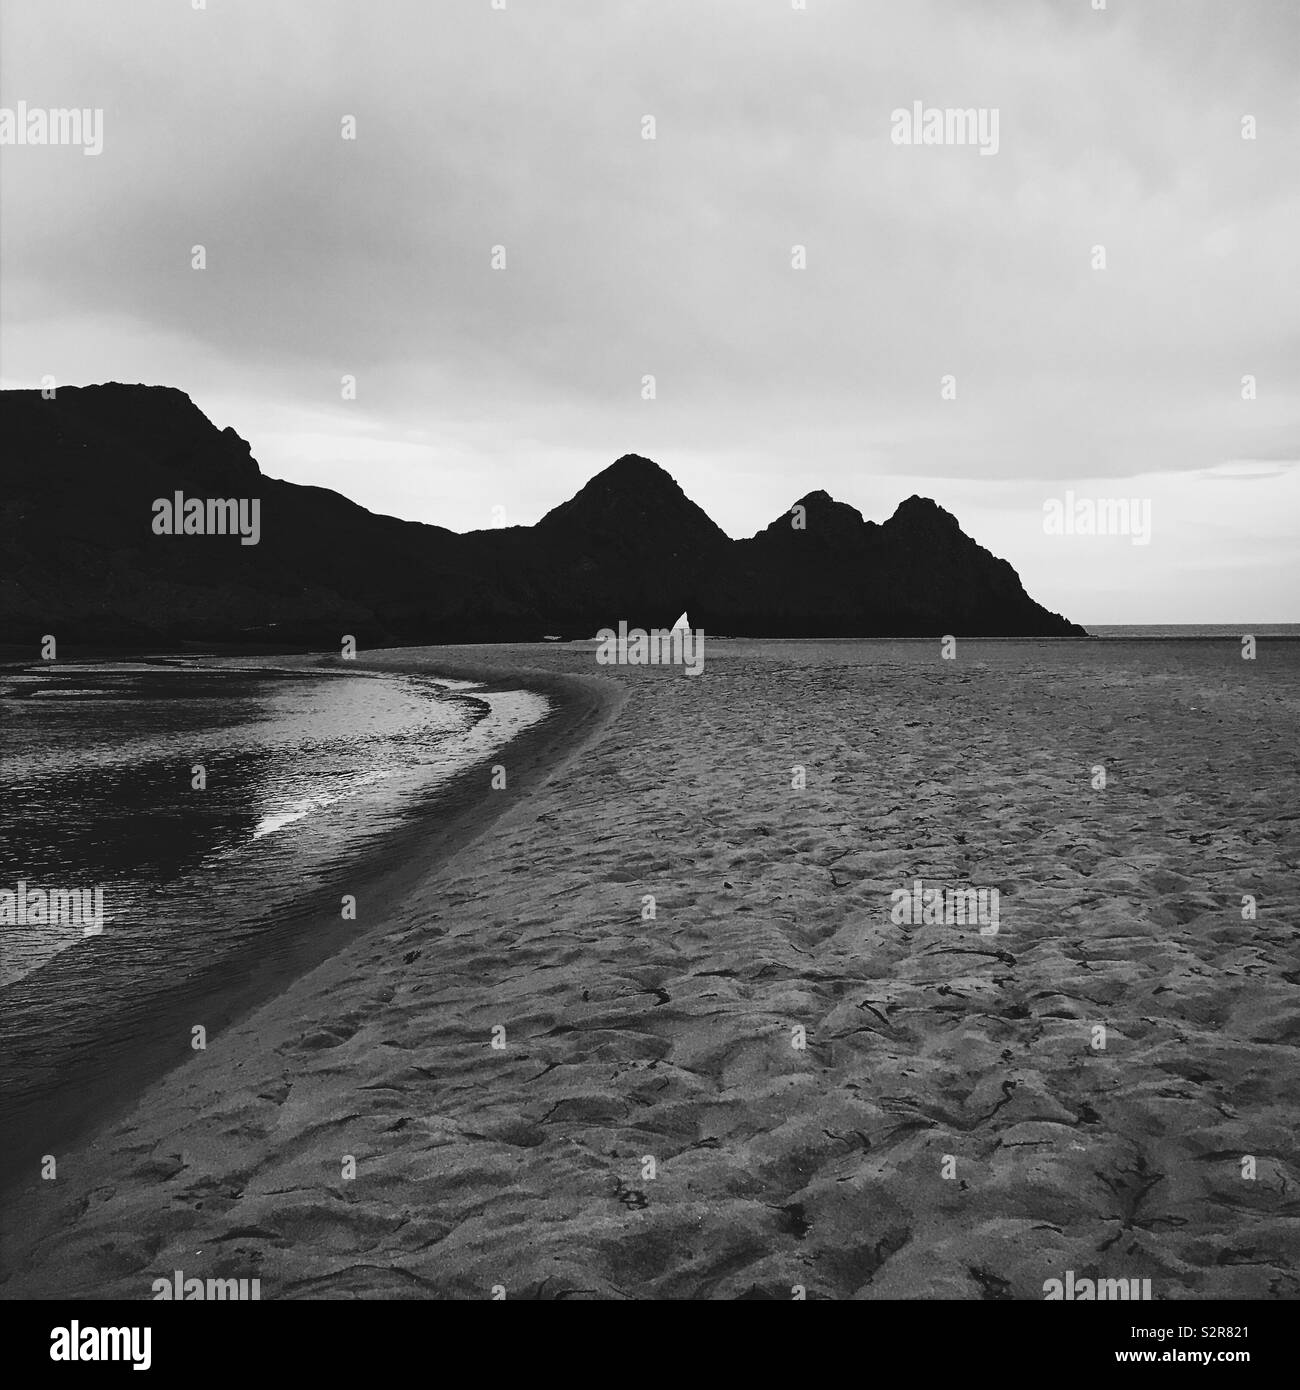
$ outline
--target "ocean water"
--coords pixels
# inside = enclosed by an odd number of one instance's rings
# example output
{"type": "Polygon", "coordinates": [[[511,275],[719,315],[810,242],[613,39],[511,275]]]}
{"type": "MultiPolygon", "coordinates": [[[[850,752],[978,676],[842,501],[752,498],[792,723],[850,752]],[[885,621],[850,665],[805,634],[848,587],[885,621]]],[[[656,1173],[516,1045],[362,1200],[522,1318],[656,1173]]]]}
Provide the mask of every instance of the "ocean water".
{"type": "Polygon", "coordinates": [[[524,690],[486,692],[471,684],[403,674],[162,661],[0,668],[0,1124],[32,1108],[69,1115],[126,1079],[182,1061],[193,1041],[191,1029],[227,1016],[240,986],[311,963],[357,927],[342,919],[345,892],[365,901],[365,886],[390,859],[396,836],[417,830],[454,778],[550,712],[546,697],[524,690]],[[40,920],[38,889],[83,892],[57,921],[40,920]]]}
{"type": "Polygon", "coordinates": [[[1111,638],[1210,638],[1221,637],[1238,639],[1248,634],[1257,637],[1300,637],[1300,624],[1277,623],[1245,624],[1238,625],[1214,624],[1102,625],[1088,623],[1085,628],[1091,636],[1111,638]]]}

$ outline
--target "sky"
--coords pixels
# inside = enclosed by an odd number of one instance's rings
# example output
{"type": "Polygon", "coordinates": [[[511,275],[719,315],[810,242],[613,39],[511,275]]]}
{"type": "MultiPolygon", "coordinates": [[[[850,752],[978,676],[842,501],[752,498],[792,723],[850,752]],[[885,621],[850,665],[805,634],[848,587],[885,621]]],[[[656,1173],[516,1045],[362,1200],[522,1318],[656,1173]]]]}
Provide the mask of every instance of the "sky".
{"type": "Polygon", "coordinates": [[[0,146],[0,387],[137,381],[178,386],[220,427],[234,426],[268,475],[334,488],[372,510],[464,530],[533,522],[623,453],[652,457],[733,537],[753,534],[819,487],[879,522],[914,492],[945,505],[977,541],[1013,563],[1033,598],[1081,623],[1300,622],[1300,5],[1293,0],[1022,0],[524,0],[5,0],[0,9],[0,110],[76,108],[102,112],[101,150],[23,143],[0,146]],[[922,111],[975,110],[997,143],[902,143],[916,102],[922,111]],[[1051,512],[1124,499],[1149,534],[1052,534],[1051,512]]]}

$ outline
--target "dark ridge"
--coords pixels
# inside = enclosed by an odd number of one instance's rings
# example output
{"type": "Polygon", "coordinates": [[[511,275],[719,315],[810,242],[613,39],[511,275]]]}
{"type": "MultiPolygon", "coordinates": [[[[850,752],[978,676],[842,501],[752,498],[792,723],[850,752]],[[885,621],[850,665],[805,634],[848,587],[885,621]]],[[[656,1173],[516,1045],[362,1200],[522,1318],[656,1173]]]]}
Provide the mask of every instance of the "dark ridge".
{"type": "Polygon", "coordinates": [[[668,627],[683,611],[708,632],[741,636],[1084,635],[1083,630],[1030,600],[1013,569],[965,536],[955,518],[927,498],[910,497],[880,526],[817,489],[749,540],[732,541],[658,464],[635,454],[624,455],[532,526],[464,533],[373,514],[335,492],[266,478],[234,429],[217,429],[179,389],[115,384],[60,388],[52,401],[35,391],[0,391],[0,426],[8,454],[0,503],[0,641],[35,650],[45,633],[69,645],[150,646],[227,642],[335,648],[347,633],[361,646],[591,637],[602,626],[668,627]],[[153,502],[178,490],[187,497],[260,498],[260,543],[244,547],[234,535],[155,535],[153,502]]]}

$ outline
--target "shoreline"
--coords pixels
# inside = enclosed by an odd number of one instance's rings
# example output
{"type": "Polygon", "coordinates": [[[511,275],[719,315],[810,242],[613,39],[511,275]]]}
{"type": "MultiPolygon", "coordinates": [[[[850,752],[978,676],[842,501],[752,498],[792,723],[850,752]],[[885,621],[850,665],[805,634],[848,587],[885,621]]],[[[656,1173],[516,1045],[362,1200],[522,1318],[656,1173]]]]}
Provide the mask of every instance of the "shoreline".
{"type": "Polygon", "coordinates": [[[1300,1295],[1292,1084],[1300,1032],[1296,981],[1300,646],[1282,642],[1243,662],[1232,644],[1151,643],[965,643],[945,662],[936,644],[718,643],[697,679],[673,667],[595,667],[591,648],[395,649],[377,658],[492,682],[534,665],[621,705],[480,839],[412,881],[387,918],[151,1087],[131,1113],[61,1160],[58,1178],[7,1209],[0,1298],[148,1299],[155,1278],[259,1278],[263,1299],[519,1299],[832,1299],[1031,1299],[1066,1277],[1150,1280],[1154,1300],[1288,1298],[1300,1295]],[[999,931],[991,941],[974,922],[895,919],[892,898],[915,882],[1000,890],[999,931]]]}
{"type": "MultiPolygon", "coordinates": [[[[547,695],[551,708],[547,715],[492,752],[449,776],[426,796],[407,822],[385,835],[377,866],[348,877],[346,886],[362,889],[358,923],[341,923],[336,905],[306,914],[268,956],[224,963],[205,973],[197,993],[210,1043],[280,997],[297,981],[374,931],[390,926],[406,898],[422,880],[436,873],[567,760],[621,704],[618,691],[596,677],[573,677],[520,670],[518,680],[494,667],[479,675],[471,662],[446,670],[400,659],[401,649],[380,649],[346,662],[316,653],[278,657],[285,666],[308,670],[325,667],[479,681],[490,691],[524,689],[547,695]],[[505,791],[487,790],[489,764],[506,759],[511,771],[505,791]]],[[[150,1060],[136,1047],[122,1083],[88,1098],[82,1089],[15,1107],[7,1117],[10,1134],[0,1156],[0,1202],[7,1203],[32,1187],[38,1158],[52,1149],[87,1147],[140,1102],[152,1087],[189,1063],[192,1053],[166,1066],[150,1060]],[[39,1141],[30,1135],[39,1126],[39,1141]]],[[[333,879],[315,894],[325,900],[333,879]]]]}

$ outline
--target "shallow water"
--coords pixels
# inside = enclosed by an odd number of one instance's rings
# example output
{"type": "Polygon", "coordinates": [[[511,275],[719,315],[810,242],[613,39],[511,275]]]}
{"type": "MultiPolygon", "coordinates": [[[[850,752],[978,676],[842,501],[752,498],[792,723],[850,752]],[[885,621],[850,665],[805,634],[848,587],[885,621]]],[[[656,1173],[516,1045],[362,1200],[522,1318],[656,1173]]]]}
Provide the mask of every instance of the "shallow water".
{"type": "Polygon", "coordinates": [[[301,948],[303,929],[326,913],[341,920],[343,893],[356,894],[396,830],[411,824],[441,786],[549,712],[546,697],[525,690],[485,693],[472,684],[419,676],[176,662],[0,669],[0,1112],[123,1073],[131,1050],[159,1047],[158,1030],[176,1032],[179,1001],[203,997],[204,982],[258,969],[258,963],[301,948]],[[89,890],[84,904],[102,903],[102,918],[66,912],[61,922],[41,921],[36,890],[89,890]]]}

